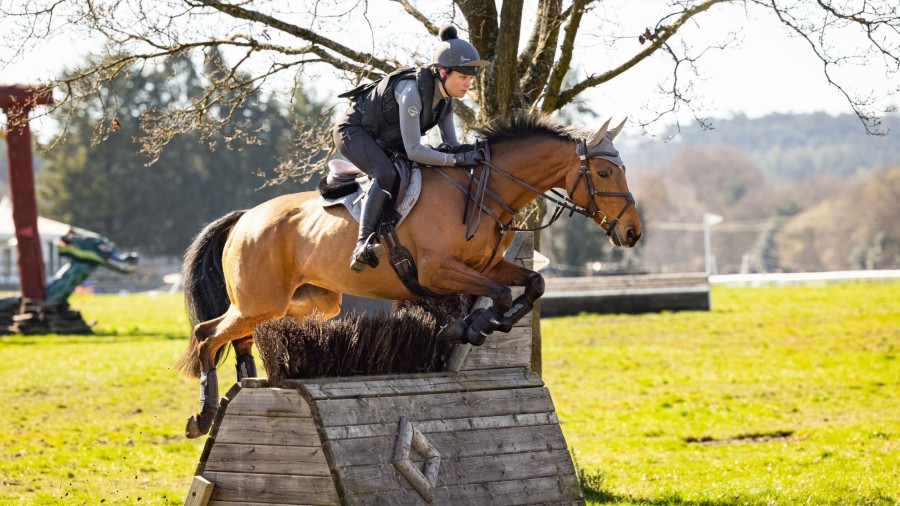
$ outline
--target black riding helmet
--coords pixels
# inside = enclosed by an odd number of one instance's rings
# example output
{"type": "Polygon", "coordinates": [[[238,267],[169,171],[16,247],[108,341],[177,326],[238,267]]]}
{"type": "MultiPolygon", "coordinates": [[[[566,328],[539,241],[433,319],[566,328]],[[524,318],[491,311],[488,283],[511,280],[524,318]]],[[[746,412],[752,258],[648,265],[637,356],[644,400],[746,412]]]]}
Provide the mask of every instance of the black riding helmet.
{"type": "Polygon", "coordinates": [[[482,68],[487,66],[488,62],[481,59],[476,48],[470,43],[457,37],[457,30],[453,25],[447,24],[442,27],[439,34],[442,41],[435,50],[432,63],[432,67],[442,67],[469,75],[478,75],[482,68]]]}

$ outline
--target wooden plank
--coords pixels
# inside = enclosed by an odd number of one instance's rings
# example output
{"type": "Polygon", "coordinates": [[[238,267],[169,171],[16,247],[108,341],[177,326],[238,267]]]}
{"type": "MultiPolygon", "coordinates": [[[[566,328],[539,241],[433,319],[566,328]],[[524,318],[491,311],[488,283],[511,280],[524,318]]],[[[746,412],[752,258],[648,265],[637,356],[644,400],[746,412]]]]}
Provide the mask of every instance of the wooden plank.
{"type": "Polygon", "coordinates": [[[307,418],[252,416],[242,416],[234,415],[229,412],[218,432],[216,439],[216,445],[223,443],[231,443],[317,447],[321,443],[313,419],[307,418]]]}
{"type": "MultiPolygon", "coordinates": [[[[456,432],[427,432],[424,426],[414,422],[414,427],[420,431],[443,458],[449,458],[500,455],[545,450],[563,450],[567,448],[566,442],[558,425],[518,426],[456,432]]],[[[394,458],[393,452],[397,436],[395,427],[395,433],[366,438],[344,439],[331,440],[330,445],[336,461],[340,467],[383,464],[391,462],[394,458]]]]}
{"type": "Polygon", "coordinates": [[[465,361],[461,367],[461,371],[471,372],[476,370],[491,369],[500,366],[514,366],[529,367],[531,358],[532,336],[532,327],[515,327],[509,334],[496,334],[489,337],[483,346],[477,347],[472,347],[469,351],[465,361]]]}
{"type": "Polygon", "coordinates": [[[366,380],[347,382],[312,384],[306,385],[306,390],[312,399],[333,399],[367,397],[418,395],[436,393],[457,392],[542,386],[543,383],[538,376],[523,368],[495,370],[493,374],[444,374],[437,376],[392,380],[366,380]]]}
{"type": "Polygon", "coordinates": [[[323,427],[397,422],[400,416],[406,416],[414,421],[448,419],[464,417],[474,417],[524,413],[541,413],[555,410],[547,389],[533,387],[508,390],[491,390],[475,392],[460,392],[398,397],[390,397],[324,400],[316,401],[323,427]]]}
{"type": "Polygon", "coordinates": [[[243,388],[268,388],[268,378],[251,377],[241,379],[240,386],[243,388]]]}
{"type": "Polygon", "coordinates": [[[340,503],[331,477],[315,477],[271,474],[259,474],[220,472],[206,472],[205,477],[216,484],[210,501],[254,502],[282,504],[289,503],[336,505],[340,503]]]}
{"type": "MultiPolygon", "coordinates": [[[[289,379],[282,382],[288,385],[284,388],[292,390],[304,390],[307,385],[314,385],[338,383],[367,382],[392,382],[397,380],[412,379],[431,378],[453,376],[446,372],[435,372],[431,373],[419,373],[393,374],[362,376],[331,377],[325,378],[289,379]]],[[[477,371],[466,375],[485,375],[491,373],[484,371],[477,371]]],[[[496,369],[521,369],[517,367],[502,367],[496,369]]]]}
{"type": "MultiPolygon", "coordinates": [[[[574,476],[559,476],[522,480],[515,480],[446,487],[437,487],[434,491],[434,504],[486,504],[502,506],[509,505],[546,504],[584,504],[580,497],[580,490],[577,480],[574,476]]],[[[372,494],[355,495],[348,498],[349,502],[360,506],[389,504],[394,505],[421,505],[422,501],[416,492],[411,489],[372,494]]]]}
{"type": "Polygon", "coordinates": [[[586,277],[551,277],[545,278],[546,293],[557,292],[595,290],[616,290],[626,288],[649,288],[709,286],[708,276],[703,273],[688,273],[682,274],[623,275],[586,277]]]}
{"type": "MultiPolygon", "coordinates": [[[[545,450],[497,456],[484,456],[457,458],[441,458],[436,485],[445,487],[502,481],[576,475],[568,450],[562,450],[545,450]]],[[[337,471],[344,486],[345,495],[356,495],[409,489],[411,485],[390,463],[375,465],[339,467],[337,471]]]]}
{"type": "Polygon", "coordinates": [[[617,313],[636,314],[663,311],[706,311],[710,309],[710,295],[708,289],[690,289],[684,288],[666,292],[658,291],[651,293],[615,293],[609,292],[597,294],[584,292],[579,292],[548,294],[541,301],[542,316],[563,316],[584,313],[613,314],[617,313]]]}
{"type": "Polygon", "coordinates": [[[314,476],[330,476],[330,471],[321,446],[304,447],[298,446],[274,446],[251,444],[242,444],[218,442],[213,448],[206,464],[205,471],[224,471],[263,474],[284,474],[314,476]]]}
{"type": "MultiPolygon", "coordinates": [[[[215,500],[217,501],[210,501],[207,506],[272,506],[274,505],[271,503],[249,502],[221,501],[215,500]]],[[[293,502],[289,503],[277,503],[281,506],[311,506],[309,505],[300,503],[293,502]]]]}
{"type": "Polygon", "coordinates": [[[312,414],[306,401],[299,392],[293,389],[259,388],[244,388],[229,404],[227,410],[228,416],[238,416],[251,415],[275,417],[311,417],[312,414]]]}
{"type": "Polygon", "coordinates": [[[194,476],[192,481],[186,498],[184,502],[184,506],[203,506],[207,505],[210,497],[214,489],[214,484],[202,476],[194,476]]]}
{"type": "MultiPolygon", "coordinates": [[[[485,416],[473,418],[462,418],[416,421],[415,425],[420,431],[430,433],[451,432],[537,425],[558,424],[558,418],[555,412],[546,412],[544,413],[536,413],[490,416],[485,416]]],[[[396,435],[397,429],[397,422],[360,425],[349,425],[325,428],[325,434],[327,439],[332,442],[340,439],[363,438],[391,435],[396,435]]]]}

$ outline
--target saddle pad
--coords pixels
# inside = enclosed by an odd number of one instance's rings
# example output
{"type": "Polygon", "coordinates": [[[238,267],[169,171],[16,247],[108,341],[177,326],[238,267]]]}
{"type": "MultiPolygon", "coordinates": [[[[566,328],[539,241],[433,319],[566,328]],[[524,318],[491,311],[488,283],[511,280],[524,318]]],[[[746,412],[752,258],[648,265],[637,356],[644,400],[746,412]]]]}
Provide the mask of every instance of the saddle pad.
{"type": "MultiPolygon", "coordinates": [[[[355,221],[359,223],[361,211],[363,193],[368,190],[371,182],[368,178],[361,178],[357,180],[360,185],[357,191],[346,196],[334,199],[328,199],[320,197],[323,207],[330,207],[338,205],[344,205],[348,210],[355,221]]],[[[396,226],[399,227],[412,209],[417,201],[421,192],[422,179],[421,176],[421,170],[417,167],[413,167],[410,172],[409,183],[405,193],[402,199],[396,206],[396,210],[400,216],[396,226]]]]}

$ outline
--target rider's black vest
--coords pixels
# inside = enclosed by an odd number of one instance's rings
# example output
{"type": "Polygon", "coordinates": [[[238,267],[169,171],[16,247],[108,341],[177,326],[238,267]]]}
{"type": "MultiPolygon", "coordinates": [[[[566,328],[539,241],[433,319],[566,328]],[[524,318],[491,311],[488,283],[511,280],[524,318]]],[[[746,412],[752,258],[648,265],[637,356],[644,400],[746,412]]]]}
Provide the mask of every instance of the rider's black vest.
{"type": "Polygon", "coordinates": [[[404,80],[415,79],[421,97],[423,106],[419,114],[420,133],[423,135],[451,113],[453,108],[452,99],[442,99],[436,108],[431,108],[436,90],[435,80],[430,70],[425,67],[398,70],[373,83],[367,83],[340,95],[341,98],[350,98],[354,103],[355,112],[350,116],[350,121],[358,124],[373,134],[377,142],[382,148],[405,154],[399,123],[399,105],[395,96],[395,89],[398,83],[404,80]]]}

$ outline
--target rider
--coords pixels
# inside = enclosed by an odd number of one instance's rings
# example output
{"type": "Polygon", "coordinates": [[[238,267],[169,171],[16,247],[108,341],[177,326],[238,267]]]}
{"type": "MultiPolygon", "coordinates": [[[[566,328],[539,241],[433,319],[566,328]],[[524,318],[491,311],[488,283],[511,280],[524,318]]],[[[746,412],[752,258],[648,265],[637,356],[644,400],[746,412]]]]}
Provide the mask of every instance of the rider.
{"type": "Polygon", "coordinates": [[[474,166],[483,160],[473,146],[460,144],[456,136],[453,115],[453,98],[463,98],[480,70],[489,63],[481,59],[474,45],[457,37],[457,29],[451,25],[445,25],[440,31],[441,42],[435,50],[431,65],[395,71],[376,82],[364,84],[339,96],[352,99],[352,106],[338,119],[333,131],[335,144],[342,155],[374,179],[363,201],[357,245],[352,254],[350,268],[359,273],[367,266],[376,267],[378,262],[371,245],[382,216],[391,201],[397,174],[390,156],[399,154],[413,161],[428,165],[468,167],[474,166]],[[423,145],[420,138],[435,126],[439,127],[445,153],[423,145]]]}

